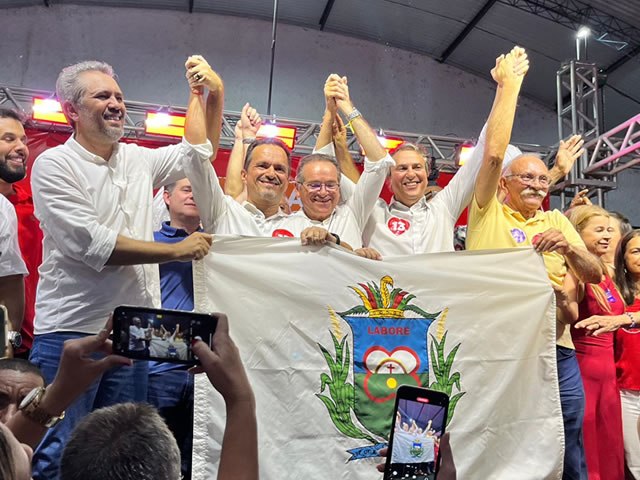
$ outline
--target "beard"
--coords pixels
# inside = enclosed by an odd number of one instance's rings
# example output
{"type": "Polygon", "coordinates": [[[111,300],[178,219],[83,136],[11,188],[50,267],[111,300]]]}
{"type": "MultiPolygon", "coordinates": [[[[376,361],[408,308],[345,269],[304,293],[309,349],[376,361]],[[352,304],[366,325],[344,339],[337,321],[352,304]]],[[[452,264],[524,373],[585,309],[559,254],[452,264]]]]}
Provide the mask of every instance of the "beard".
{"type": "Polygon", "coordinates": [[[22,167],[12,168],[8,165],[6,158],[0,156],[0,179],[7,183],[14,183],[21,180],[25,177],[26,173],[26,167],[23,163],[22,167]]]}
{"type": "Polygon", "coordinates": [[[120,140],[124,134],[124,127],[112,127],[102,123],[100,127],[100,132],[110,140],[116,142],[120,140]]]}

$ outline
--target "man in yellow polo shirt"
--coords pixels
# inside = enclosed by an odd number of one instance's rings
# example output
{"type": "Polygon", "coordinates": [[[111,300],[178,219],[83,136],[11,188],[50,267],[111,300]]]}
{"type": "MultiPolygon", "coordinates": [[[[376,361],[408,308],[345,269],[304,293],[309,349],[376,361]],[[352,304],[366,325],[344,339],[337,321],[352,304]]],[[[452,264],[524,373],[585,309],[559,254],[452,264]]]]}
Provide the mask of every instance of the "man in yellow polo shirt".
{"type": "MultiPolygon", "coordinates": [[[[532,246],[542,254],[549,277],[553,285],[560,289],[569,268],[584,282],[599,282],[601,274],[597,261],[587,250],[580,237],[568,220],[558,211],[544,212],[539,209],[552,181],[544,161],[530,154],[524,154],[514,159],[507,169],[502,173],[502,163],[511,134],[519,90],[529,65],[523,66],[524,51],[516,47],[506,57],[498,59],[492,75],[498,86],[495,102],[489,118],[483,162],[476,184],[470,210],[466,247],[471,250],[532,246]],[[498,187],[506,196],[503,204],[497,198],[498,187]]],[[[557,360],[560,394],[564,425],[565,449],[563,480],[586,480],[587,476],[582,439],[582,424],[584,409],[584,391],[568,324],[557,320],[557,360]]]]}

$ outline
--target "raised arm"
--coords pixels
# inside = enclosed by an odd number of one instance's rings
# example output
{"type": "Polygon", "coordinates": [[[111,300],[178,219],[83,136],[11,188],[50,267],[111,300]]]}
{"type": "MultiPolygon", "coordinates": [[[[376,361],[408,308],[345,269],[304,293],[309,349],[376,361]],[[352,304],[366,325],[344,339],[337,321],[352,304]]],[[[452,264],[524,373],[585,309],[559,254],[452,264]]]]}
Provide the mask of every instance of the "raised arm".
{"type": "Polygon", "coordinates": [[[363,116],[355,107],[351,100],[346,76],[341,79],[342,89],[342,98],[336,97],[339,111],[347,118],[354,132],[368,159],[373,162],[379,161],[387,156],[387,152],[381,144],[376,135],[363,116]]]}
{"type": "Polygon", "coordinates": [[[217,480],[257,480],[259,476],[258,471],[258,443],[255,399],[237,348],[228,332],[228,320],[225,314],[214,314],[219,318],[211,349],[203,341],[196,341],[193,346],[193,352],[200,360],[202,366],[191,371],[195,373],[205,372],[214,388],[223,396],[226,406],[226,421],[217,480]]]}
{"type": "Polygon", "coordinates": [[[574,163],[584,152],[584,148],[583,148],[584,141],[580,135],[574,135],[566,141],[560,141],[560,142],[554,165],[549,171],[552,185],[558,182],[570,172],[574,163]]]}
{"type": "Polygon", "coordinates": [[[336,158],[338,161],[342,174],[355,183],[357,183],[360,177],[360,173],[356,167],[347,144],[347,130],[340,116],[336,114],[332,129],[333,137],[333,141],[335,148],[336,158]]]}
{"type": "Polygon", "coordinates": [[[258,131],[262,123],[261,117],[253,107],[247,102],[242,109],[240,119],[235,127],[235,135],[234,144],[228,161],[225,183],[225,193],[235,198],[239,196],[244,190],[245,186],[241,175],[247,150],[250,143],[255,140],[258,131]]]}
{"type": "MultiPolygon", "coordinates": [[[[219,145],[222,126],[222,119],[224,104],[224,85],[218,74],[213,70],[205,59],[199,55],[190,56],[186,63],[188,77],[193,94],[200,90],[198,87],[206,87],[209,91],[206,102],[206,108],[205,112],[206,122],[206,137],[211,143],[213,148],[212,161],[215,159],[219,145]]],[[[199,93],[202,94],[201,88],[199,93]]]]}
{"type": "Polygon", "coordinates": [[[522,48],[515,46],[508,55],[502,55],[496,59],[496,65],[491,72],[493,78],[497,84],[496,97],[487,124],[486,142],[484,150],[482,164],[476,181],[474,193],[477,204],[482,209],[496,194],[502,169],[505,152],[510,140],[516,109],[518,96],[524,76],[528,70],[529,64],[526,54],[522,48]]]}
{"type": "Polygon", "coordinates": [[[326,81],[324,86],[325,108],[321,125],[314,151],[318,151],[332,142],[332,135],[334,119],[337,115],[338,108],[336,103],[338,98],[343,98],[344,94],[344,90],[342,86],[342,80],[338,74],[330,74],[326,81]]]}

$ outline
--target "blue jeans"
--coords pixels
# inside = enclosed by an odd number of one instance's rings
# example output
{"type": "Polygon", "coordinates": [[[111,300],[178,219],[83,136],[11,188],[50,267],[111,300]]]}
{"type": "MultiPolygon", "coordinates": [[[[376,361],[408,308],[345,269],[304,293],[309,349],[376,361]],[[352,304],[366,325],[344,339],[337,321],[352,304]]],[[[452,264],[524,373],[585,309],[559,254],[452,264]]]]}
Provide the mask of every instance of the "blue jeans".
{"type": "Polygon", "coordinates": [[[149,374],[148,391],[148,403],[156,407],[174,435],[181,452],[181,468],[184,480],[191,480],[191,463],[193,439],[194,391],[194,382],[193,375],[189,374],[184,367],[159,373],[153,373],[149,374]]]}
{"type": "Polygon", "coordinates": [[[588,480],[583,443],[582,429],[585,404],[585,397],[583,385],[575,350],[563,347],[556,346],[560,396],[564,427],[565,445],[563,480],[588,480]]]}
{"type": "MultiPolygon", "coordinates": [[[[64,419],[48,431],[33,454],[33,480],[57,480],[59,475],[59,464],[64,447],[77,423],[93,410],[115,404],[130,401],[146,401],[147,369],[147,361],[134,362],[134,367],[119,367],[105,373],[81,396],[66,410],[64,419]]],[[[52,382],[57,371],[65,340],[87,337],[87,334],[71,332],[36,335],[34,339],[30,359],[42,372],[48,385],[52,382]]],[[[103,354],[95,354],[99,358],[103,354]]]]}

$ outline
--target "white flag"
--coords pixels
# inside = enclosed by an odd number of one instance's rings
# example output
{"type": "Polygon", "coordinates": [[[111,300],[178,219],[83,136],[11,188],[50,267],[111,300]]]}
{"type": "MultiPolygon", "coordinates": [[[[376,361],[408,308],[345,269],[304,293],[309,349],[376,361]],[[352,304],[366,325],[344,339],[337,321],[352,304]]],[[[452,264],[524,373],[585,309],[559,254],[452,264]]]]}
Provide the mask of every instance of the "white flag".
{"type": "MultiPolygon", "coordinates": [[[[401,384],[419,385],[446,392],[451,398],[448,429],[459,479],[561,479],[563,451],[563,431],[555,357],[555,299],[541,259],[532,249],[432,254],[389,258],[381,262],[367,260],[333,247],[301,247],[298,239],[226,238],[216,236],[211,253],[193,269],[198,311],[222,311],[228,315],[232,337],[238,345],[256,396],[261,474],[262,480],[363,479],[379,478],[374,465],[383,461],[374,454],[387,439],[393,422],[394,391],[401,384]]],[[[224,423],[224,401],[202,375],[196,379],[193,464],[194,480],[215,479],[224,423]]]]}

